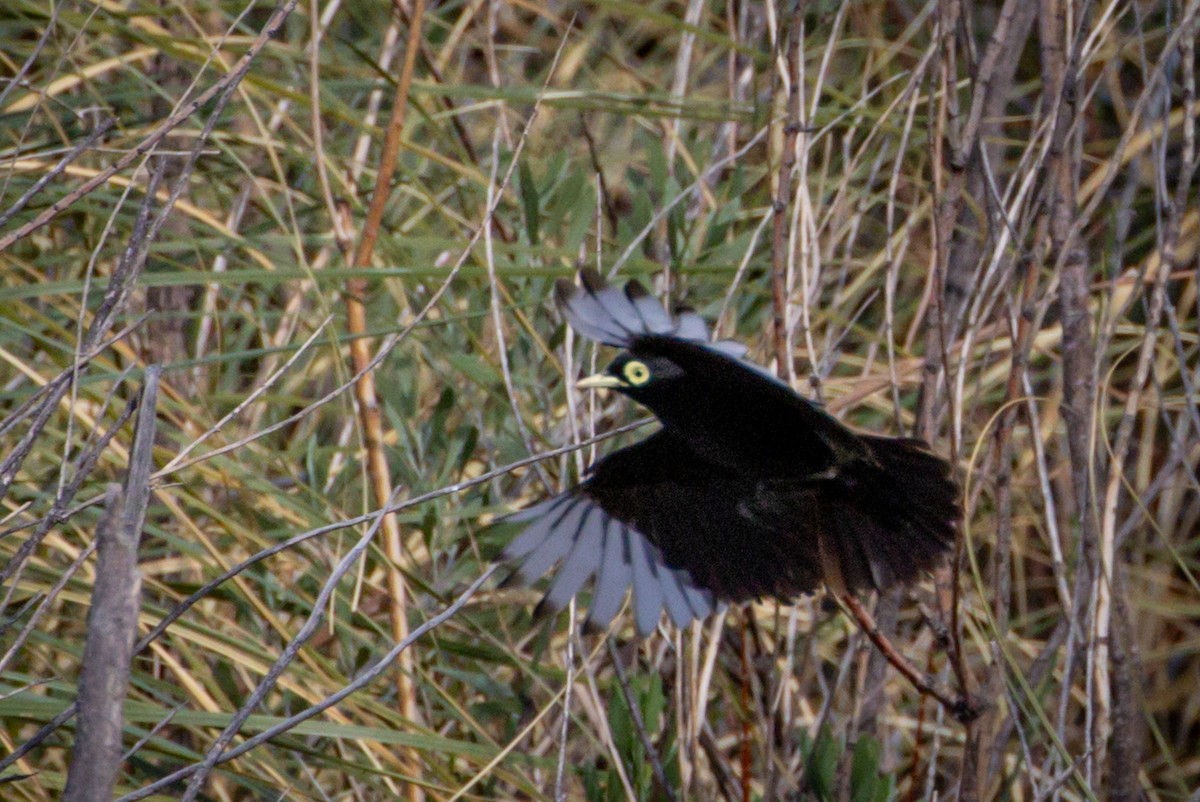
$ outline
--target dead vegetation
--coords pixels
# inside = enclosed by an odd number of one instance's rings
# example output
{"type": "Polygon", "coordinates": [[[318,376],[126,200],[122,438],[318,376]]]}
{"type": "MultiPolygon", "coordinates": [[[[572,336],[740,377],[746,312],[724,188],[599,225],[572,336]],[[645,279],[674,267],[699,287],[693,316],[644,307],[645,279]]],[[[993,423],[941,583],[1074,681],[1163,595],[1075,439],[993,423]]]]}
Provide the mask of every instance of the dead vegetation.
{"type": "Polygon", "coordinates": [[[56,4],[6,3],[0,71],[0,740],[4,799],[74,798],[118,747],[98,728],[126,692],[115,793],[119,799],[655,799],[1200,799],[1200,393],[1200,208],[1195,171],[1197,0],[900,1],[504,3],[56,4]],[[969,692],[982,714],[967,723],[899,677],[841,609],[821,597],[735,610],[705,626],[636,641],[626,614],[607,639],[528,618],[536,596],[498,588],[485,572],[504,535],[486,523],[574,478],[603,434],[638,417],[630,405],[581,397],[569,385],[597,355],[567,335],[548,303],[552,281],[585,264],[652,282],[670,300],[693,305],[845,421],[873,432],[919,434],[957,462],[968,516],[956,569],[906,594],[865,601],[890,641],[939,687],[969,692]],[[84,655],[109,654],[89,613],[136,603],[137,630],[127,690],[110,671],[85,680],[84,655]],[[103,581],[105,542],[139,532],[140,583],[103,581]],[[117,682],[104,706],[94,682],[117,682]]]}

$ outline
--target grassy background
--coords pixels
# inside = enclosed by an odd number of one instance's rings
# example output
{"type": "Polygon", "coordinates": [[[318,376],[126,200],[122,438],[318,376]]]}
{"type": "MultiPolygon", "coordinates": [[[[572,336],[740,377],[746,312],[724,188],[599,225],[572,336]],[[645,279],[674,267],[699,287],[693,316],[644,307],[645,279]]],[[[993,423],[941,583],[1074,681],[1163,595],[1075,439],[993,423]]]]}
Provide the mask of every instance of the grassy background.
{"type": "MultiPolygon", "coordinates": [[[[757,604],[704,626],[638,641],[625,614],[605,639],[529,618],[537,592],[485,585],[395,666],[332,708],[213,768],[192,792],[206,799],[730,799],[1193,799],[1200,787],[1200,455],[1195,58],[1197,2],[748,2],[444,3],[424,11],[359,0],[296,5],[266,43],[267,4],[11,1],[0,12],[0,500],[0,733],[7,800],[57,799],[70,763],[75,721],[44,727],[76,698],[105,486],[128,473],[133,426],[122,413],[151,363],[161,364],[153,487],[141,544],[140,638],[199,588],[263,549],[312,533],[210,588],[133,660],[117,794],[132,800],[170,772],[196,766],[233,721],[233,746],[335,694],[388,652],[400,620],[413,629],[444,610],[481,574],[506,535],[489,520],[576,480],[593,446],[528,461],[639,417],[629,403],[575,394],[570,379],[604,354],[569,337],[548,301],[553,280],[587,264],[652,283],[665,299],[692,305],[848,423],[879,433],[918,433],[955,460],[968,507],[959,572],[878,602],[880,627],[942,686],[958,687],[947,642],[985,713],[966,726],[903,681],[827,598],[757,604]],[[365,456],[371,439],[354,404],[352,342],[386,354],[374,373],[387,475],[400,503],[397,552],[379,537],[336,578],[334,568],[368,529],[384,479],[365,456]],[[379,157],[397,93],[406,113],[394,172],[379,157]],[[271,685],[263,679],[307,620],[319,625],[271,685]],[[413,83],[397,92],[413,14],[421,15],[413,83]],[[381,168],[389,190],[377,228],[367,218],[381,168]],[[351,266],[364,230],[379,237],[366,269],[351,266]],[[362,325],[349,319],[347,296],[363,302],[362,325]],[[249,720],[234,718],[257,687],[249,720]],[[390,578],[408,586],[402,607],[390,578]]],[[[153,791],[177,799],[182,783],[153,791]]]]}

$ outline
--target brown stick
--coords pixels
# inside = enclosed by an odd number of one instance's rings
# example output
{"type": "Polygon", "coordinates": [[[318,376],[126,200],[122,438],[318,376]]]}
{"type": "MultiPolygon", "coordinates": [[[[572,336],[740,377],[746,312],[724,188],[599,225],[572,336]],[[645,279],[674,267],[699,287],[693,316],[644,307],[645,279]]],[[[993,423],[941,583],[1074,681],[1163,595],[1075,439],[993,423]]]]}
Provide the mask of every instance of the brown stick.
{"type": "Polygon", "coordinates": [[[106,513],[96,531],[98,557],[79,685],[76,739],[63,798],[65,802],[79,802],[110,798],[120,764],[124,711],[139,608],[141,579],[137,564],[137,552],[149,497],[149,477],[155,433],[155,411],[160,370],[155,365],[147,369],[125,490],[110,484],[106,496],[106,513]]]}
{"type": "MultiPolygon", "coordinates": [[[[1068,632],[1068,658],[1063,670],[1059,715],[1060,725],[1068,718],[1069,690],[1084,662],[1077,647],[1090,629],[1092,604],[1099,579],[1099,533],[1093,498],[1095,408],[1094,341],[1088,307],[1089,280],[1087,246],[1075,235],[1078,210],[1075,186],[1080,167],[1080,157],[1071,137],[1075,122],[1076,87],[1071,56],[1066,49],[1068,0],[1044,0],[1039,20],[1043,71],[1045,79],[1042,114],[1056,121],[1046,159],[1047,195],[1045,228],[1049,238],[1047,260],[1060,274],[1059,308],[1062,321],[1063,418],[1066,428],[1075,514],[1080,523],[1080,559],[1073,596],[1075,626],[1068,632]]],[[[1095,729],[1087,734],[1085,767],[1089,782],[1096,782],[1097,746],[1095,729]]],[[[1094,695],[1087,700],[1089,707],[1096,700],[1094,695]]]]}
{"type": "Polygon", "coordinates": [[[742,802],[750,802],[753,759],[751,746],[752,730],[750,713],[751,701],[750,687],[752,682],[749,649],[749,636],[747,623],[744,619],[740,628],[740,653],[742,674],[741,678],[742,726],[740,749],[740,767],[741,771],[740,784],[742,802]]]}
{"type": "MultiPolygon", "coordinates": [[[[919,706],[913,740],[912,754],[909,772],[910,781],[909,788],[906,798],[907,802],[918,802],[919,796],[922,749],[925,739],[925,727],[927,706],[922,699],[919,706]]],[[[927,656],[926,673],[931,673],[934,666],[934,653],[931,649],[927,656]]]]}
{"type": "Polygon", "coordinates": [[[111,484],[106,495],[105,516],[97,527],[98,557],[95,582],[87,623],[87,634],[79,682],[78,704],[79,718],[63,800],[67,802],[85,802],[92,799],[110,798],[120,764],[124,710],[139,600],[140,578],[136,563],[137,535],[127,538],[119,523],[123,515],[123,495],[119,485],[111,484]]]}
{"type": "Polygon", "coordinates": [[[955,719],[965,724],[977,718],[980,712],[975,701],[964,692],[956,698],[936,686],[908,661],[879,629],[870,613],[856,597],[849,593],[841,593],[838,597],[842,604],[849,610],[859,627],[891,665],[905,677],[919,693],[935,698],[955,719]]]}
{"type": "MultiPolygon", "coordinates": [[[[800,57],[800,35],[805,3],[799,3],[789,23],[785,60],[788,82],[787,112],[773,203],[773,229],[771,279],[773,326],[773,343],[777,376],[790,385],[794,383],[794,374],[787,333],[788,286],[787,277],[789,247],[787,243],[788,216],[787,212],[796,160],[795,154],[800,115],[800,98],[798,68],[800,57]]],[[[773,85],[778,87],[778,79],[773,85]]]]}
{"type": "MultiPolygon", "coordinates": [[[[394,492],[384,444],[383,424],[373,373],[366,370],[372,359],[369,340],[363,336],[367,329],[364,299],[368,292],[367,278],[357,277],[348,280],[346,293],[347,329],[350,334],[350,354],[354,370],[362,374],[354,387],[366,455],[367,470],[377,503],[384,505],[394,492]]],[[[396,168],[416,60],[420,47],[425,0],[415,0],[409,21],[409,38],[378,165],[377,177],[367,214],[351,262],[351,267],[362,268],[369,266],[391,192],[391,184],[396,168]]],[[[386,573],[390,602],[389,609],[392,639],[397,642],[407,640],[409,629],[407,615],[407,588],[400,568],[405,562],[399,524],[394,514],[388,514],[383,521],[383,550],[390,564],[386,573]]],[[[401,653],[396,676],[396,691],[401,715],[411,723],[420,719],[412,677],[414,663],[413,649],[401,653]]],[[[405,787],[408,802],[422,802],[425,793],[419,783],[408,783],[405,787]]],[[[420,777],[420,760],[408,760],[406,769],[412,776],[420,777]]]]}

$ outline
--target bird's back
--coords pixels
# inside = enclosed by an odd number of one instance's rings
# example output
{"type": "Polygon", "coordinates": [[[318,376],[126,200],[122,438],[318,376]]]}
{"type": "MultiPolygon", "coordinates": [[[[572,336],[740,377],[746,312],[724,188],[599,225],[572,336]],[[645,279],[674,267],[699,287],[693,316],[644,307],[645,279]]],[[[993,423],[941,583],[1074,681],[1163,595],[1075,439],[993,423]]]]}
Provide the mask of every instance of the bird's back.
{"type": "Polygon", "coordinates": [[[642,337],[634,342],[629,350],[634,356],[665,357],[681,367],[686,378],[663,397],[643,401],[667,429],[671,430],[700,457],[746,476],[777,477],[802,476],[823,473],[838,463],[868,455],[858,437],[814,404],[759,367],[697,344],[664,337],[642,337]]]}

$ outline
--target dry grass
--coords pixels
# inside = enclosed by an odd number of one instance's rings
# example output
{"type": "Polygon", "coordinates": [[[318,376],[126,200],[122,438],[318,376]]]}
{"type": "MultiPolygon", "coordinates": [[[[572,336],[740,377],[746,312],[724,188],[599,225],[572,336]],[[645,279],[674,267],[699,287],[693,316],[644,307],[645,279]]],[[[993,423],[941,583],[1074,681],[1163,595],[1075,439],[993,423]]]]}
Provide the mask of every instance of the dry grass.
{"type": "Polygon", "coordinates": [[[590,799],[1200,799],[1200,356],[1200,209],[1195,170],[1197,0],[1107,1],[711,3],[388,4],[55,3],[15,0],[0,10],[0,417],[0,732],[5,800],[55,799],[67,784],[87,615],[97,583],[96,535],[111,481],[136,500],[142,470],[151,470],[139,557],[143,589],[115,790],[120,799],[590,799]],[[607,641],[529,619],[536,594],[477,583],[504,536],[489,520],[573,480],[593,453],[593,437],[641,414],[627,404],[578,396],[567,381],[601,354],[569,337],[548,303],[552,279],[594,263],[698,308],[850,423],[875,432],[921,434],[957,461],[968,508],[958,572],[870,606],[891,640],[941,687],[971,691],[984,713],[966,725],[893,672],[841,610],[821,597],[731,611],[723,620],[637,642],[624,615],[607,641]],[[134,454],[134,417],[157,424],[149,469],[134,454]],[[151,363],[163,366],[154,409],[133,410],[151,363]],[[397,108],[404,112],[392,165],[384,143],[397,108]],[[372,357],[373,391],[355,379],[372,357]],[[376,513],[390,497],[396,528],[376,513]]]}

